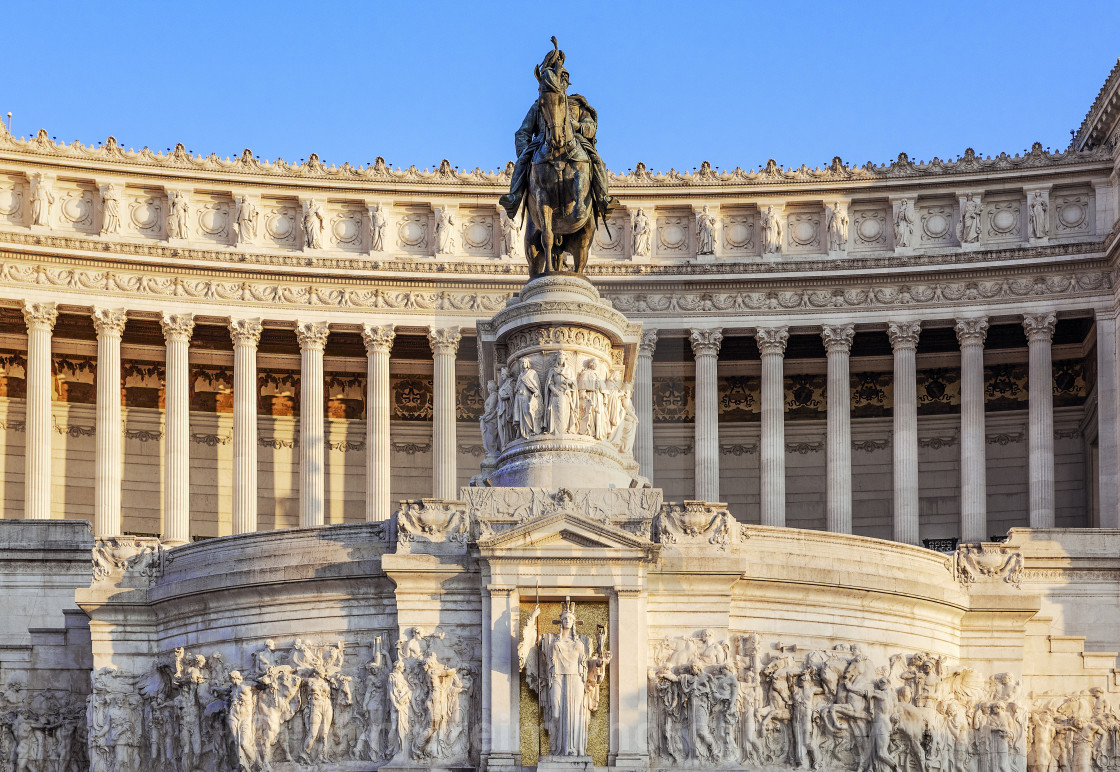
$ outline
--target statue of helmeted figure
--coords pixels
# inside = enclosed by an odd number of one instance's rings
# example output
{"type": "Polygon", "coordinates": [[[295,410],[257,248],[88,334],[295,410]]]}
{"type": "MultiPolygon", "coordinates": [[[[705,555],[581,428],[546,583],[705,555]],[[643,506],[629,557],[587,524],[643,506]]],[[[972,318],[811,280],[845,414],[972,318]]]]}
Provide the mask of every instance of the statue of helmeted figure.
{"type": "Polygon", "coordinates": [[[537,634],[537,621],[541,606],[536,606],[522,631],[518,652],[520,668],[525,671],[530,688],[539,693],[544,710],[544,722],[549,734],[550,756],[587,756],[590,715],[598,706],[599,685],[605,677],[605,670],[611,659],[611,652],[606,652],[602,634],[598,639],[598,650],[594,649],[590,636],[576,634],[575,604],[568,598],[561,606],[558,633],[537,634]]]}

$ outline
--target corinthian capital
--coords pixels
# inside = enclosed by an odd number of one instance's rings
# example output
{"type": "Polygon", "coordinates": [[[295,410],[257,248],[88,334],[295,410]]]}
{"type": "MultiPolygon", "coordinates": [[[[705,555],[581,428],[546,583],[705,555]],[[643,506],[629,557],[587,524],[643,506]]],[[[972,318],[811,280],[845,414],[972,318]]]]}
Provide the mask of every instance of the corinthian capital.
{"type": "Polygon", "coordinates": [[[784,355],[789,335],[787,325],[777,327],[765,327],[756,329],[755,336],[761,355],[784,355]]]}
{"type": "Polygon", "coordinates": [[[24,303],[23,312],[28,331],[53,331],[58,315],[56,303],[48,302],[46,303],[24,303]]]}
{"type": "Polygon", "coordinates": [[[896,350],[908,348],[916,348],[919,338],[921,330],[921,325],[919,321],[909,321],[905,322],[888,322],[888,335],[893,349],[896,350]]]}
{"type": "Polygon", "coordinates": [[[854,338],[854,324],[848,324],[838,325],[822,325],[822,338],[827,352],[831,353],[836,352],[849,352],[854,338]]]}
{"type": "Polygon", "coordinates": [[[111,309],[95,307],[91,314],[97,337],[107,336],[120,338],[123,333],[127,319],[126,309],[111,309]]]}
{"type": "Polygon", "coordinates": [[[368,354],[379,353],[389,353],[395,337],[395,326],[391,324],[376,325],[365,323],[362,329],[362,338],[368,354]]]}
{"type": "Polygon", "coordinates": [[[987,332],[989,328],[989,324],[986,317],[957,319],[955,329],[959,344],[963,347],[967,345],[983,345],[985,341],[987,332]]]}
{"type": "Polygon", "coordinates": [[[261,319],[230,319],[228,326],[234,346],[249,346],[256,347],[259,343],[262,330],[261,319]]]}
{"type": "Polygon", "coordinates": [[[639,355],[652,356],[655,350],[658,337],[658,333],[656,329],[645,329],[642,333],[639,345],[639,355]]]}
{"type": "Polygon", "coordinates": [[[719,352],[723,336],[720,328],[713,329],[690,329],[690,342],[695,356],[717,356],[719,352]]]}
{"type": "Polygon", "coordinates": [[[1056,324],[1056,316],[1052,311],[1034,314],[1025,314],[1022,322],[1028,341],[1051,341],[1056,324]]]}
{"type": "Polygon", "coordinates": [[[296,336],[301,351],[308,350],[324,350],[329,333],[329,323],[324,321],[320,322],[303,322],[296,320],[296,336]]]}
{"type": "Polygon", "coordinates": [[[428,337],[431,349],[434,355],[449,355],[454,356],[457,352],[461,337],[459,327],[435,328],[434,327],[429,330],[428,337]]]}
{"type": "Polygon", "coordinates": [[[161,325],[166,342],[189,342],[195,325],[193,314],[180,314],[174,315],[163,313],[161,320],[161,325]]]}

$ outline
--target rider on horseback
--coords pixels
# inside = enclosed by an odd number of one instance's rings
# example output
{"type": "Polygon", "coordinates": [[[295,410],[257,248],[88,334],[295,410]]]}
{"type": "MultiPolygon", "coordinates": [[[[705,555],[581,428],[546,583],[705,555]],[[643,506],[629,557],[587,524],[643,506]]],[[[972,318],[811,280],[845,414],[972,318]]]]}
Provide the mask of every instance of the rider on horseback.
{"type": "MultiPolygon", "coordinates": [[[[591,184],[593,204],[597,217],[603,219],[613,199],[608,193],[607,170],[595,147],[597,124],[597,114],[584,97],[577,94],[569,94],[567,98],[575,137],[591,165],[591,184]]],[[[520,127],[515,134],[515,145],[518,155],[511,182],[510,193],[502,196],[499,201],[511,219],[515,218],[520,208],[529,184],[529,174],[534,155],[544,141],[544,128],[540,114],[539,102],[534,102],[520,127]]],[[[557,40],[553,36],[554,49],[547,54],[540,67],[541,76],[561,81],[566,85],[569,72],[563,67],[564,55],[558,48],[557,40]]]]}

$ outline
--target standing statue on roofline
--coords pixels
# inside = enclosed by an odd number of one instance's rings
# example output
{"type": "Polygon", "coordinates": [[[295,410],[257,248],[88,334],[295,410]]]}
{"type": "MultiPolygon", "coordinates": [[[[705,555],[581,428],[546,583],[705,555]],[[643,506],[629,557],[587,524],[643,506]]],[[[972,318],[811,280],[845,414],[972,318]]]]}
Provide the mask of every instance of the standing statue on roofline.
{"type": "Polygon", "coordinates": [[[564,66],[564,55],[553,36],[554,48],[534,70],[540,93],[514,137],[518,158],[512,177],[510,192],[499,201],[511,219],[516,216],[524,202],[529,214],[525,235],[525,253],[532,277],[554,273],[584,273],[592,240],[599,220],[605,221],[612,200],[607,191],[607,171],[596,149],[597,114],[582,95],[568,93],[569,75],[564,66]],[[564,253],[571,254],[571,265],[565,265],[564,253]]]}

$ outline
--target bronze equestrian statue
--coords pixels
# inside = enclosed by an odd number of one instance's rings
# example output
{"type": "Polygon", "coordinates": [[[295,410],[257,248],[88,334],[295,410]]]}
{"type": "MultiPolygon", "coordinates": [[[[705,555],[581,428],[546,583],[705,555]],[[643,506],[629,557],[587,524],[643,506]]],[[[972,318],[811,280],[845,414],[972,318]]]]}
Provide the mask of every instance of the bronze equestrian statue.
{"type": "Polygon", "coordinates": [[[554,273],[584,274],[591,244],[599,221],[605,221],[612,200],[607,191],[607,171],[595,147],[597,114],[584,97],[568,93],[569,75],[564,66],[564,55],[553,36],[554,48],[534,71],[539,87],[539,95],[515,136],[518,158],[512,178],[510,193],[501,197],[500,202],[511,219],[516,217],[524,201],[529,214],[529,223],[525,230],[525,251],[531,278],[554,273]],[[565,253],[571,254],[571,262],[564,260],[565,253]]]}

